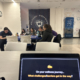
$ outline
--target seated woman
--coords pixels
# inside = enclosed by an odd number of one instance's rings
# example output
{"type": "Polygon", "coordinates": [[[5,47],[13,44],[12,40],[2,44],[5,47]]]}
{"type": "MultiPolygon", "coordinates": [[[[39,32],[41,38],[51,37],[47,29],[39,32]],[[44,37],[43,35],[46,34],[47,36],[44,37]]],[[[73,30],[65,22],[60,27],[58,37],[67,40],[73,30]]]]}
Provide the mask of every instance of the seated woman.
{"type": "MultiPolygon", "coordinates": [[[[53,38],[52,29],[50,25],[46,24],[43,26],[43,28],[44,32],[41,40],[37,41],[40,42],[51,42],[52,38],[53,38]]],[[[32,46],[31,50],[35,50],[36,45],[32,45],[31,48],[32,46]]]]}
{"type": "Polygon", "coordinates": [[[25,35],[26,33],[25,34],[25,29],[22,29],[21,35],[25,35]]]}
{"type": "Polygon", "coordinates": [[[39,41],[44,42],[46,41],[51,42],[52,38],[53,38],[52,29],[50,25],[46,24],[43,26],[43,28],[44,32],[41,40],[39,41]]]}
{"type": "Polygon", "coordinates": [[[32,35],[36,35],[36,33],[33,27],[32,29],[31,27],[30,32],[29,34],[32,35]]]}

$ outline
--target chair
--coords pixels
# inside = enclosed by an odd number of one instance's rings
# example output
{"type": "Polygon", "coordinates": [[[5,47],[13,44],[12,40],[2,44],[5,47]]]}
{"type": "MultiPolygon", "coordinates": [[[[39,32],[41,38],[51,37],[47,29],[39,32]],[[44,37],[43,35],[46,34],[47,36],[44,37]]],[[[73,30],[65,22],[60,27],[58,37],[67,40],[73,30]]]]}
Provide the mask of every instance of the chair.
{"type": "Polygon", "coordinates": [[[54,40],[52,40],[54,41],[52,42],[59,43],[60,48],[61,46],[61,42],[60,44],[61,40],[61,35],[59,33],[54,40]]]}
{"type": "Polygon", "coordinates": [[[18,42],[18,40],[17,36],[7,36],[7,42],[18,42]]]}
{"type": "Polygon", "coordinates": [[[26,35],[28,36],[20,36],[21,38],[21,42],[26,42],[31,44],[31,35],[26,35]]]}
{"type": "Polygon", "coordinates": [[[59,43],[49,42],[38,42],[36,45],[36,51],[59,51],[59,43]]]}
{"type": "Polygon", "coordinates": [[[6,45],[5,50],[8,51],[26,51],[27,45],[27,43],[17,42],[8,42],[6,45]]]}
{"type": "Polygon", "coordinates": [[[53,42],[56,36],[53,36],[52,40],[50,41],[53,42]]]}

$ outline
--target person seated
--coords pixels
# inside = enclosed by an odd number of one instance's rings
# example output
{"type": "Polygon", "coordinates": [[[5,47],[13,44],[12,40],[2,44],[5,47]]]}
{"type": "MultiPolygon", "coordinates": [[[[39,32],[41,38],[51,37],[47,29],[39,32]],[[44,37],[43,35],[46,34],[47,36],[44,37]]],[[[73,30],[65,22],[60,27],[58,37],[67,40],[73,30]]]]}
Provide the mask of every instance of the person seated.
{"type": "Polygon", "coordinates": [[[43,34],[43,32],[44,32],[42,27],[39,27],[38,31],[37,32],[37,33],[40,38],[43,34]]]}
{"type": "Polygon", "coordinates": [[[44,32],[42,38],[40,41],[42,42],[43,40],[43,42],[46,41],[51,42],[52,38],[53,38],[52,29],[50,25],[46,24],[43,26],[44,32]]]}
{"type": "Polygon", "coordinates": [[[1,31],[0,34],[0,47],[1,51],[4,51],[4,44],[8,43],[7,42],[6,36],[11,36],[12,34],[12,32],[6,27],[5,26],[4,31],[1,31]]]}
{"type": "Polygon", "coordinates": [[[36,35],[36,33],[33,27],[32,29],[31,27],[30,32],[29,34],[32,35],[36,35]]]}
{"type": "Polygon", "coordinates": [[[57,32],[53,30],[52,31],[53,36],[57,36],[57,32]]]}
{"type": "MultiPolygon", "coordinates": [[[[41,40],[37,41],[38,42],[51,42],[52,38],[53,38],[52,29],[50,25],[46,24],[43,26],[43,28],[44,32],[41,40]]],[[[37,44],[33,45],[31,49],[34,50],[35,50],[36,46],[36,45],[37,44]]]]}
{"type": "Polygon", "coordinates": [[[25,34],[25,29],[22,29],[21,35],[25,35],[26,33],[25,34]]]}

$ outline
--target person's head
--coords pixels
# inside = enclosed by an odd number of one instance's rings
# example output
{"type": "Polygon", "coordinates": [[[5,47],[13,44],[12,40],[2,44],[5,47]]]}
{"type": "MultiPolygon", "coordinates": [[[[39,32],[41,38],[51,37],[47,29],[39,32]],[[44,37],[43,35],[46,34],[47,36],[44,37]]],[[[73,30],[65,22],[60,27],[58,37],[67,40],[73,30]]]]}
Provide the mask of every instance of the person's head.
{"type": "Polygon", "coordinates": [[[5,34],[6,33],[10,32],[9,31],[9,30],[6,26],[4,29],[5,34]]]}
{"type": "Polygon", "coordinates": [[[34,28],[31,28],[31,32],[34,32],[34,28]]]}
{"type": "Polygon", "coordinates": [[[25,33],[25,29],[22,29],[22,32],[25,33]]]}
{"type": "Polygon", "coordinates": [[[43,31],[43,28],[41,27],[39,27],[39,31],[43,31]]]}
{"type": "Polygon", "coordinates": [[[43,27],[44,31],[46,30],[50,30],[51,32],[52,29],[50,25],[49,24],[45,24],[43,27]]]}

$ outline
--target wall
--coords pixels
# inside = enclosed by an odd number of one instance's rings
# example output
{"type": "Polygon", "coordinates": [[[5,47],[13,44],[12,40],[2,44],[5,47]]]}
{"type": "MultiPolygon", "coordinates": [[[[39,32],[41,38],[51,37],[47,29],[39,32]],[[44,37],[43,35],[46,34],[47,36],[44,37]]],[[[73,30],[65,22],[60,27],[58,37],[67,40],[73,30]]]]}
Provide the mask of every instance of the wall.
{"type": "MultiPolygon", "coordinates": [[[[14,35],[18,32],[19,33],[21,33],[21,25],[22,27],[22,28],[26,29],[27,24],[29,27],[29,17],[28,10],[29,9],[25,8],[22,4],[20,8],[20,3],[15,3],[17,4],[11,3],[1,3],[0,1],[0,11],[2,11],[2,17],[0,17],[0,31],[2,31],[5,26],[9,27],[9,28],[12,32],[14,35]]],[[[79,37],[80,22],[80,9],[72,8],[69,9],[65,8],[67,9],[61,8],[50,8],[50,24],[52,27],[52,29],[56,31],[62,35],[63,38],[64,34],[64,18],[67,17],[74,17],[74,26],[73,33],[73,37],[79,37]]]]}
{"type": "Polygon", "coordinates": [[[4,23],[4,14],[3,9],[3,5],[0,1],[0,10],[2,13],[2,17],[0,17],[0,31],[4,30],[3,29],[4,23]]]}
{"type": "Polygon", "coordinates": [[[50,8],[50,23],[52,27],[52,29],[61,34],[62,37],[64,37],[64,29],[65,25],[64,27],[64,21],[66,17],[74,17],[74,22],[73,33],[73,37],[79,37],[80,21],[80,9],[76,8],[68,8],[70,9],[66,8],[50,8]]]}
{"type": "Polygon", "coordinates": [[[26,30],[27,32],[27,27],[26,29],[27,25],[29,30],[29,16],[28,9],[26,8],[21,4],[20,3],[21,15],[21,28],[26,30]]]}
{"type": "Polygon", "coordinates": [[[64,8],[50,8],[50,25],[51,25],[53,30],[54,30],[59,34],[61,34],[62,38],[64,36],[63,33],[64,33],[63,28],[64,22],[63,24],[64,16],[64,8]]]}
{"type": "MultiPolygon", "coordinates": [[[[63,36],[63,27],[64,13],[64,9],[62,8],[50,8],[50,25],[51,25],[53,30],[57,31],[58,34],[61,34],[62,38],[63,36]]],[[[26,29],[26,25],[27,23],[29,27],[29,18],[28,9],[26,8],[22,5],[21,6],[21,27],[25,29],[26,29]]]]}
{"type": "Polygon", "coordinates": [[[3,14],[1,18],[0,16],[0,31],[2,31],[4,27],[8,27],[12,32],[14,36],[17,32],[20,33],[21,33],[21,20],[20,7],[20,3],[15,3],[17,4],[11,3],[1,3],[0,1],[0,11],[2,11],[2,15],[3,14]]]}
{"type": "MultiPolygon", "coordinates": [[[[64,29],[65,25],[64,27],[64,21],[65,17],[74,17],[74,24],[73,33],[73,37],[79,37],[80,21],[80,9],[73,8],[69,9],[65,8],[67,9],[63,8],[50,8],[50,25],[51,25],[53,30],[55,30],[59,35],[60,33],[63,38],[64,36],[64,29]]],[[[21,13],[21,20],[22,28],[25,28],[26,30],[26,24],[29,24],[29,18],[28,13],[28,9],[27,9],[23,7],[22,6],[21,13]]]]}
{"type": "Polygon", "coordinates": [[[20,8],[20,3],[3,3],[4,17],[4,28],[6,26],[7,27],[11,30],[14,35],[18,32],[19,34],[21,31],[21,21],[20,8]]]}
{"type": "Polygon", "coordinates": [[[80,9],[76,8],[68,8],[70,9],[66,8],[64,10],[64,18],[67,17],[74,17],[74,24],[73,33],[73,37],[79,37],[79,33],[80,25],[80,9]]]}

